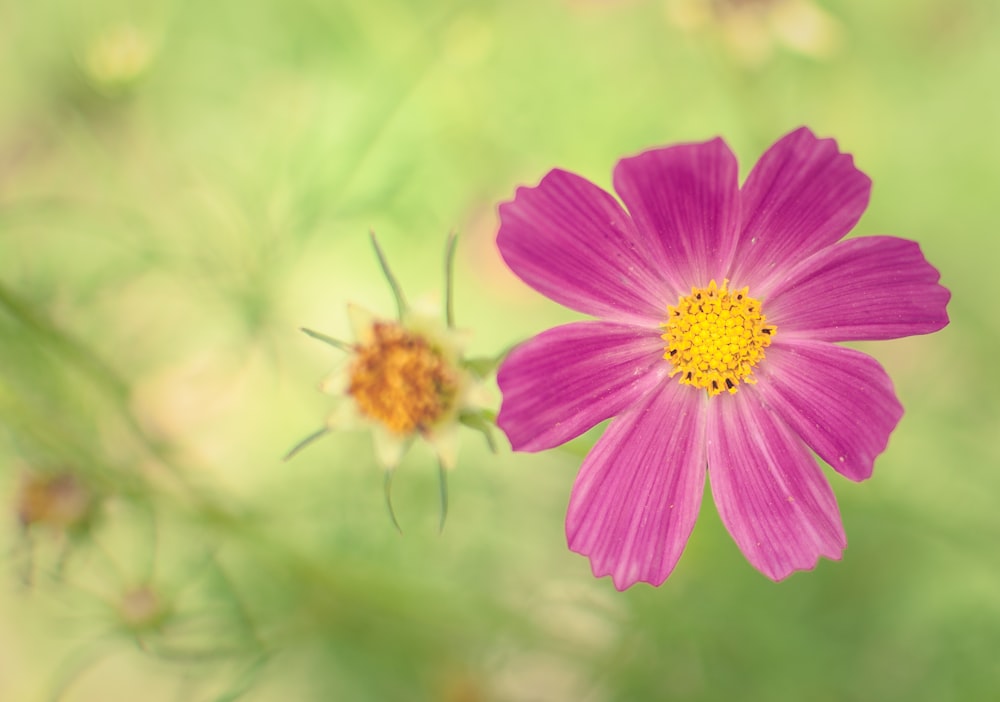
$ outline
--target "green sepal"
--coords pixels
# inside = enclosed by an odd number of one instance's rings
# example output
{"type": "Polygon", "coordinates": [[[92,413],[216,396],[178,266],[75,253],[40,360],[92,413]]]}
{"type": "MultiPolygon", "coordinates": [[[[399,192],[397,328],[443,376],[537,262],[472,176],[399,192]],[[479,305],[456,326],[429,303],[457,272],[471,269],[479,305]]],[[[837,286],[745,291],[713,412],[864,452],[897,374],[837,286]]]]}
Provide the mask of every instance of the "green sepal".
{"type": "Polygon", "coordinates": [[[448,237],[446,244],[445,257],[445,316],[448,329],[454,328],[454,264],[457,241],[457,232],[451,232],[448,237]]]}
{"type": "Polygon", "coordinates": [[[497,449],[492,430],[496,423],[496,413],[491,410],[483,409],[482,410],[474,411],[465,410],[460,413],[458,418],[461,423],[469,428],[482,433],[491,452],[496,453],[497,449]]]}
{"type": "Polygon", "coordinates": [[[330,433],[330,429],[327,427],[323,427],[301,440],[284,456],[283,460],[288,461],[291,459],[301,451],[313,443],[330,433]]]}
{"type": "Polygon", "coordinates": [[[512,347],[508,347],[495,357],[479,357],[462,359],[460,362],[461,367],[469,372],[478,379],[483,379],[490,376],[495,373],[498,367],[503,361],[509,353],[512,347]]]}
{"type": "Polygon", "coordinates": [[[443,532],[448,512],[448,503],[447,470],[443,463],[439,462],[438,466],[439,470],[439,502],[440,508],[439,533],[443,532]]]}
{"type": "Polygon", "coordinates": [[[392,480],[394,476],[394,469],[386,469],[384,475],[384,498],[386,507],[393,525],[399,534],[404,534],[397,519],[392,503],[391,492],[392,480]]]}
{"type": "Polygon", "coordinates": [[[370,230],[370,238],[384,276],[390,286],[397,308],[397,316],[400,321],[404,319],[409,309],[400,285],[397,279],[389,266],[388,261],[382,249],[377,240],[374,230],[370,230]]]}

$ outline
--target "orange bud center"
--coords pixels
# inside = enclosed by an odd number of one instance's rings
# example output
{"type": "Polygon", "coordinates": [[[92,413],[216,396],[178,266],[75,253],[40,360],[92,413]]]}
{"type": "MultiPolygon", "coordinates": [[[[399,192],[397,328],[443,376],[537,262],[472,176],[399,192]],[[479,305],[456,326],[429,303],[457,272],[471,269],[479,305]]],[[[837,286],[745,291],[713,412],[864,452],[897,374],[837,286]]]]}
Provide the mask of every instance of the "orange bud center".
{"type": "Polygon", "coordinates": [[[397,323],[378,322],[373,325],[373,339],[369,344],[356,346],[356,354],[351,367],[348,391],[362,414],[381,423],[393,433],[403,435],[426,431],[453,408],[457,396],[458,384],[457,374],[441,352],[424,337],[407,330],[397,323]]]}

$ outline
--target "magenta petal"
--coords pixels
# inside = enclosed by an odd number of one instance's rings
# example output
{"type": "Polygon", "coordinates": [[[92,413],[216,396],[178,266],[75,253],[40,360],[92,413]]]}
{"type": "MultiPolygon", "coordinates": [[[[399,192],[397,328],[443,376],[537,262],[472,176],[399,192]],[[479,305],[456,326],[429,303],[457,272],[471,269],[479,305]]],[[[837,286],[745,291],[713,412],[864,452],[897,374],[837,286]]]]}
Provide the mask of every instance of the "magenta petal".
{"type": "Polygon", "coordinates": [[[619,162],[614,173],[614,186],[640,231],[656,237],[663,251],[663,274],[671,280],[680,294],[686,294],[694,286],[703,287],[713,278],[721,284],[732,257],[738,230],[739,205],[738,168],[736,158],[724,142],[718,138],[708,142],[680,145],[647,151],[619,162]]]}
{"type": "Polygon", "coordinates": [[[590,558],[595,577],[611,574],[616,589],[623,590],[641,580],[658,586],[668,577],[681,555],[692,530],[699,510],[705,481],[705,403],[708,395],[669,381],[633,410],[614,420],[584,461],[574,486],[566,521],[567,538],[570,549],[590,558]]]}
{"type": "Polygon", "coordinates": [[[851,155],[840,153],[832,139],[819,139],[809,130],[803,127],[785,136],[768,149],[751,171],[741,191],[742,229],[730,278],[738,285],[751,285],[751,293],[762,294],[772,273],[782,271],[819,250],[836,242],[852,229],[867,207],[871,183],[870,179],[855,167],[851,155]]]}
{"type": "Polygon", "coordinates": [[[759,381],[754,390],[820,457],[845,477],[857,481],[870,477],[875,459],[886,447],[891,433],[903,415],[903,409],[895,395],[890,377],[874,359],[860,352],[826,343],[801,340],[784,344],[777,339],[767,351],[765,361],[758,366],[759,381]]]}
{"type": "Polygon", "coordinates": [[[535,187],[518,187],[514,200],[499,205],[500,227],[497,237],[498,247],[508,266],[525,282],[552,300],[583,313],[627,321],[661,321],[665,307],[675,298],[651,263],[648,248],[640,239],[631,220],[612,196],[580,176],[554,169],[535,187]]]}
{"type": "Polygon", "coordinates": [[[721,519],[745,556],[754,567],[773,580],[781,580],[796,570],[814,568],[820,556],[838,560],[847,544],[835,498],[823,474],[804,444],[762,404],[760,397],[750,385],[735,394],[715,396],[709,404],[706,432],[711,490],[721,519]]]}
{"type": "Polygon", "coordinates": [[[936,331],[948,324],[946,307],[951,293],[938,283],[939,272],[926,261],[916,242],[893,237],[874,236],[847,240],[818,253],[789,272],[769,293],[765,309],[768,319],[778,327],[780,334],[803,333],[811,338],[829,341],[887,339],[936,331]]]}
{"type": "Polygon", "coordinates": [[[669,369],[669,363],[663,360],[663,343],[657,330],[596,321],[573,323],[548,330],[514,349],[503,362],[498,373],[498,383],[504,396],[497,423],[510,439],[513,449],[521,451],[537,451],[553,447],[573,438],[602,421],[632,407],[661,382],[669,369]]]}

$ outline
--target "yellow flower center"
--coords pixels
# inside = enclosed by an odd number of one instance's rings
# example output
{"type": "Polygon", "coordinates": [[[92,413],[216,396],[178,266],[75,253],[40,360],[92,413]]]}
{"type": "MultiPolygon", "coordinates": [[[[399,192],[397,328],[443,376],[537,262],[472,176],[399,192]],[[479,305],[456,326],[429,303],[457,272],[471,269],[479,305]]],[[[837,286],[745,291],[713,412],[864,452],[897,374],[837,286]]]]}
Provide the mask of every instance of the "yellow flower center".
{"type": "Polygon", "coordinates": [[[453,407],[458,391],[458,379],[455,371],[444,358],[440,350],[434,347],[423,337],[407,330],[395,323],[378,322],[373,325],[373,340],[367,345],[356,347],[356,355],[351,366],[348,392],[354,399],[361,413],[381,423],[394,433],[404,435],[428,429],[453,407]]]}
{"type": "Polygon", "coordinates": [[[680,375],[680,383],[706,389],[711,397],[725,390],[735,394],[740,382],[751,384],[756,382],[752,374],[753,367],[764,358],[764,350],[771,342],[777,327],[766,324],[760,301],[749,296],[747,287],[734,291],[728,290],[728,280],[724,280],[721,290],[713,279],[706,288],[692,288],[691,294],[681,297],[677,305],[668,307],[668,320],[661,325],[666,329],[662,337],[667,343],[664,356],[674,367],[669,376],[680,375]]]}

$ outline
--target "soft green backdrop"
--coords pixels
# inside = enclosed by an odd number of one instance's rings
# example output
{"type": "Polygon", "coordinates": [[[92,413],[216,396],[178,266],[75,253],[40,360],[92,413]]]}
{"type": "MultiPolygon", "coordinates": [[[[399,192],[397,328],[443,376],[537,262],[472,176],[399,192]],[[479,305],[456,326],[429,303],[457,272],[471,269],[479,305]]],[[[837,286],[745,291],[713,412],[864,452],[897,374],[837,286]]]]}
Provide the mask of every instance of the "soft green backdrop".
{"type": "Polygon", "coordinates": [[[688,31],[671,22],[666,0],[451,0],[0,2],[0,481],[6,573],[0,581],[0,700],[443,700],[447,702],[582,700],[987,700],[1000,685],[1000,454],[996,356],[1000,335],[997,294],[1000,163],[1000,6],[993,0],[829,0],[821,4],[839,26],[839,50],[817,60],[776,45],[771,56],[748,65],[714,26],[688,31]],[[558,165],[607,185],[616,159],[650,146],[722,135],[739,155],[744,172],[772,140],[802,123],[837,141],[874,180],[873,202],[856,231],[916,238],[953,293],[950,328],[933,336],[866,346],[892,373],[907,413],[870,481],[859,486],[832,475],[851,544],[842,560],[774,585],[745,563],[708,501],[676,573],[662,586],[618,593],[566,547],[561,523],[575,471],[597,433],[543,455],[490,454],[476,434],[466,432],[445,533],[438,535],[436,468],[426,447],[411,450],[395,480],[395,505],[405,536],[389,524],[368,436],[348,433],[325,439],[285,465],[282,453],[319,425],[332,403],[314,387],[337,362],[337,353],[297,332],[302,325],[347,338],[346,302],[390,314],[393,304],[366,239],[374,227],[409,296],[441,301],[444,236],[459,231],[457,322],[474,333],[471,352],[487,355],[572,315],[530,291],[503,269],[493,246],[496,204],[558,165]],[[24,535],[15,518],[19,484],[27,470],[72,469],[105,497],[94,524],[69,536],[42,527],[24,535]],[[120,611],[123,594],[137,588],[152,596],[156,615],[136,624],[120,611]]]}

